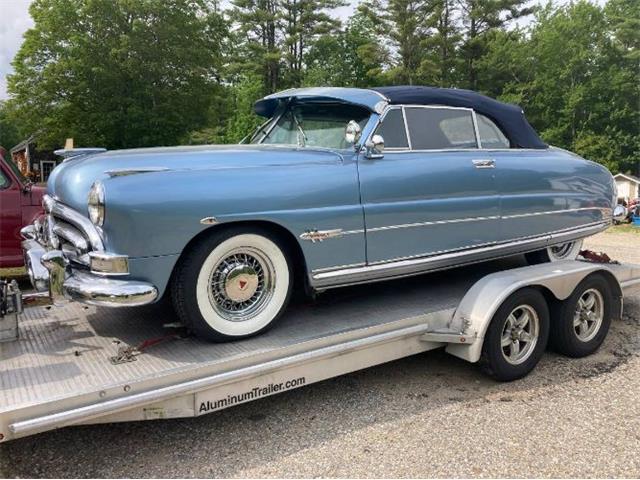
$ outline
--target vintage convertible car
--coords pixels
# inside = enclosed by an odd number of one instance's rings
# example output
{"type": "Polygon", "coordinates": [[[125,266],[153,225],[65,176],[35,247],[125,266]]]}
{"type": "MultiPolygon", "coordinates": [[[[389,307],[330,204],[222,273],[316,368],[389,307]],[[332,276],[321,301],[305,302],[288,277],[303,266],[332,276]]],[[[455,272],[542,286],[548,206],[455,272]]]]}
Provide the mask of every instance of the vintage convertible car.
{"type": "Polygon", "coordinates": [[[96,305],[117,307],[151,303],[168,293],[181,320],[199,335],[214,340],[235,339],[255,334],[270,326],[286,307],[294,285],[311,291],[400,277],[522,253],[536,261],[569,259],[578,255],[582,239],[610,226],[616,197],[614,178],[603,166],[542,142],[518,108],[469,91],[420,87],[390,87],[373,89],[331,88],[292,89],[268,96],[256,103],[255,111],[268,119],[244,145],[158,148],[112,151],[63,151],[69,157],[51,174],[44,202],[46,215],[23,230],[25,255],[33,283],[38,289],[48,288],[55,302],[71,299],[96,305]]]}

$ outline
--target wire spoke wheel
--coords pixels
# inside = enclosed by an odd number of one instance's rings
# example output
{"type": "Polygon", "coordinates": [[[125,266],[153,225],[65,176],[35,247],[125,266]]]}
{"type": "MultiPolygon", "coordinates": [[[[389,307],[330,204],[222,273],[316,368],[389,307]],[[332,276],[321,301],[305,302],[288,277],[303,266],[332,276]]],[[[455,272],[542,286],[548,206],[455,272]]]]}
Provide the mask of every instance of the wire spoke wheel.
{"type": "Polygon", "coordinates": [[[275,268],[265,253],[255,247],[240,247],[227,252],[214,267],[209,278],[209,299],[215,311],[223,318],[230,321],[239,322],[248,320],[259,314],[268,303],[273,294],[276,279],[275,268]]]}
{"type": "Polygon", "coordinates": [[[534,350],[538,339],[539,331],[539,318],[534,308],[528,305],[520,305],[513,309],[506,319],[503,326],[501,338],[501,345],[502,353],[506,361],[513,365],[518,365],[526,361],[534,350]]]}
{"type": "Polygon", "coordinates": [[[587,342],[596,336],[602,324],[604,317],[604,302],[602,294],[598,289],[590,288],[583,293],[578,300],[574,314],[573,321],[573,326],[576,336],[580,341],[587,342]]]}

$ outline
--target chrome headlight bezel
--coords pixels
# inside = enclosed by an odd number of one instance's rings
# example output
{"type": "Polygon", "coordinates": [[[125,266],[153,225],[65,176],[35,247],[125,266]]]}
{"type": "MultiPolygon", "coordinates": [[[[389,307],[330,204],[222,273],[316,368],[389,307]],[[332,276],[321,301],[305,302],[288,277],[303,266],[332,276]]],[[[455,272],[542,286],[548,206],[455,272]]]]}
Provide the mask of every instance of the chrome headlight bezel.
{"type": "Polygon", "coordinates": [[[103,183],[99,181],[95,181],[88,192],[87,203],[89,218],[94,225],[100,227],[104,224],[105,214],[105,192],[103,183]]]}

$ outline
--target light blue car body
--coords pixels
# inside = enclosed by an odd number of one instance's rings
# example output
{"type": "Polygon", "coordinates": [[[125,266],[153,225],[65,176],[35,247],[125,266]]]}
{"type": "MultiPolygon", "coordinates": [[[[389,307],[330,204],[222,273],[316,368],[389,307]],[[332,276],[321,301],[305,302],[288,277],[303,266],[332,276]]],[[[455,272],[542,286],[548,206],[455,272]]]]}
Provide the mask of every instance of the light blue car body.
{"type": "Polygon", "coordinates": [[[162,295],[177,261],[195,238],[207,231],[246,221],[275,229],[299,248],[310,287],[320,289],[405,275],[539,249],[557,242],[583,238],[609,226],[615,197],[613,177],[604,167],[561,149],[478,149],[408,152],[384,151],[382,158],[367,158],[364,143],[370,138],[386,105],[381,95],[370,90],[341,89],[295,89],[264,98],[261,105],[269,110],[277,99],[295,97],[298,102],[323,100],[356,104],[372,111],[358,145],[342,150],[288,146],[252,145],[175,147],[111,151],[67,159],[53,171],[47,186],[51,197],[87,216],[87,193],[97,179],[104,184],[106,211],[102,232],[105,251],[129,256],[129,279],[152,283],[162,295]],[[474,169],[471,161],[488,158],[496,161],[493,169],[474,169]],[[130,169],[131,175],[113,175],[113,171],[130,169]],[[322,242],[309,233],[328,234],[322,242]],[[202,223],[202,219],[213,217],[215,224],[202,223]]]}

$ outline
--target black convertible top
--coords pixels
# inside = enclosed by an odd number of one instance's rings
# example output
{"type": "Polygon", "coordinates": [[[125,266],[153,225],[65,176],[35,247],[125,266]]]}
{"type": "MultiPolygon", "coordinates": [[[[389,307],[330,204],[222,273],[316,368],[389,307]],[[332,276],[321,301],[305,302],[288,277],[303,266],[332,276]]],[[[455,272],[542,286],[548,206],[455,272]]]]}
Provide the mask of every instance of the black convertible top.
{"type": "Polygon", "coordinates": [[[469,90],[416,86],[393,86],[372,88],[389,99],[390,104],[419,105],[441,105],[470,108],[490,118],[499,126],[510,141],[512,147],[521,148],[543,149],[548,147],[540,138],[525,118],[523,110],[518,106],[501,102],[469,90]]]}

